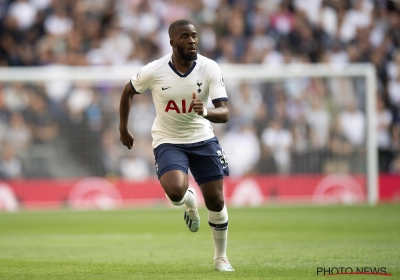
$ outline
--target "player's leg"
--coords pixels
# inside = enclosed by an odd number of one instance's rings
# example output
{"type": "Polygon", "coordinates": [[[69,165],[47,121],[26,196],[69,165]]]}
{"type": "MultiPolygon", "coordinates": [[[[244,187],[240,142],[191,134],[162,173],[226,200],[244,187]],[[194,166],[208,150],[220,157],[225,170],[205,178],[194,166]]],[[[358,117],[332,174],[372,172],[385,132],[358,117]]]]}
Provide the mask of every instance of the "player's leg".
{"type": "Polygon", "coordinates": [[[222,271],[234,271],[227,258],[226,253],[227,246],[228,228],[228,214],[223,195],[223,181],[221,178],[220,180],[212,181],[200,185],[203,195],[206,206],[208,210],[208,219],[210,228],[213,236],[215,248],[214,261],[216,269],[222,271]]]}
{"type": "Polygon", "coordinates": [[[181,205],[186,201],[182,199],[184,199],[188,188],[188,179],[187,174],[180,170],[171,170],[162,174],[160,178],[160,183],[163,188],[165,193],[171,202],[175,205],[181,205]]]}
{"type": "Polygon", "coordinates": [[[182,150],[171,144],[162,144],[154,150],[156,161],[156,168],[158,177],[167,197],[174,206],[183,206],[184,210],[184,216],[185,222],[190,231],[197,232],[200,226],[200,218],[198,213],[195,192],[190,188],[188,188],[188,157],[182,150]]]}
{"type": "Polygon", "coordinates": [[[227,159],[216,137],[204,142],[204,144],[192,150],[190,165],[191,170],[194,177],[201,189],[208,212],[209,225],[213,236],[215,248],[214,261],[216,269],[222,271],[234,271],[226,257],[228,229],[228,214],[223,195],[223,175],[229,175],[229,169],[227,159]]]}
{"type": "Polygon", "coordinates": [[[194,189],[188,187],[188,181],[187,174],[179,170],[172,170],[163,174],[160,179],[160,182],[164,190],[167,197],[173,205],[178,206],[183,206],[184,210],[184,220],[189,230],[193,232],[198,232],[200,225],[200,218],[197,207],[196,196],[194,189]]]}

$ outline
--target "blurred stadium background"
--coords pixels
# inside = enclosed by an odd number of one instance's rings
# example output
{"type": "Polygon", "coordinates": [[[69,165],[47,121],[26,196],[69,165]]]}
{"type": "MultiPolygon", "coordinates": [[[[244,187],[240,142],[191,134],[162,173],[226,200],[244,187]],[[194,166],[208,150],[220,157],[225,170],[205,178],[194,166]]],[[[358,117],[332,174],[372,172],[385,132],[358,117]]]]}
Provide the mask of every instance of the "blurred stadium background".
{"type": "Polygon", "coordinates": [[[380,0],[273,0],[267,1],[245,0],[205,0],[199,1],[163,0],[2,0],[0,7],[0,212],[39,207],[110,208],[125,206],[166,204],[165,198],[156,178],[150,131],[155,114],[150,93],[135,97],[129,126],[135,137],[135,147],[129,152],[119,143],[118,120],[119,97],[123,86],[141,66],[171,51],[166,30],[172,21],[182,18],[190,19],[196,26],[200,36],[199,53],[217,61],[223,70],[231,109],[231,120],[225,125],[214,125],[215,131],[226,151],[232,175],[226,180],[225,194],[229,204],[238,206],[293,202],[320,203],[338,203],[383,202],[400,202],[400,5],[398,1],[380,0]],[[349,75],[351,66],[373,70],[373,78],[363,73],[349,75]],[[328,74],[312,75],[321,65],[328,74]],[[252,79],[253,74],[265,78],[252,79]]]}

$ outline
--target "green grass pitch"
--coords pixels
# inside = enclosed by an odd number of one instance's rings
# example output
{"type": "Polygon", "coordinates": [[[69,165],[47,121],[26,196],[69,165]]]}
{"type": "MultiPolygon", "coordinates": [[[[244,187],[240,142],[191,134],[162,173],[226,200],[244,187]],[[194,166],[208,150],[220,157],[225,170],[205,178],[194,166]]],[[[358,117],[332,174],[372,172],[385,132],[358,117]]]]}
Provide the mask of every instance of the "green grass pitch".
{"type": "Polygon", "coordinates": [[[392,277],[369,275],[351,275],[329,276],[335,279],[400,279],[400,204],[372,206],[273,206],[258,208],[229,208],[229,226],[228,257],[236,271],[225,273],[215,271],[213,265],[213,246],[211,232],[208,226],[206,209],[200,209],[202,224],[199,232],[193,233],[188,231],[183,221],[183,214],[180,209],[161,208],[149,209],[131,209],[115,211],[92,211],[22,212],[10,214],[0,213],[0,279],[154,279],[304,279],[327,278],[316,274],[317,267],[385,267],[392,277]]]}

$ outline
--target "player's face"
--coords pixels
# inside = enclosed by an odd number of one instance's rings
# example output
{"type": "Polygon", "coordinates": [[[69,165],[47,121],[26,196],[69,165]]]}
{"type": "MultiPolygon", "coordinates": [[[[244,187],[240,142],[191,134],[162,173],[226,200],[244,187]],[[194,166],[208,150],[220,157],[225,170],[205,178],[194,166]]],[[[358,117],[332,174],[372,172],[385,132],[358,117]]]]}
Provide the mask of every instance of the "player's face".
{"type": "Polygon", "coordinates": [[[179,55],[182,59],[188,61],[192,61],[197,59],[197,49],[198,39],[196,30],[194,26],[192,25],[186,25],[178,27],[175,38],[176,48],[179,55]]]}

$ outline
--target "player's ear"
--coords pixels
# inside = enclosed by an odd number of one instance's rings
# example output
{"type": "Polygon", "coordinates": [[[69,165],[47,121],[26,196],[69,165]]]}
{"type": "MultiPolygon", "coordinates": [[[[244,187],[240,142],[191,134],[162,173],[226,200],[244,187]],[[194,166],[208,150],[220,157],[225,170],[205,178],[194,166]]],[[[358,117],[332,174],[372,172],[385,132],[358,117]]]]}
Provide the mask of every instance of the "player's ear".
{"type": "Polygon", "coordinates": [[[174,43],[173,39],[170,39],[170,43],[171,47],[175,47],[175,43],[174,43]]]}

